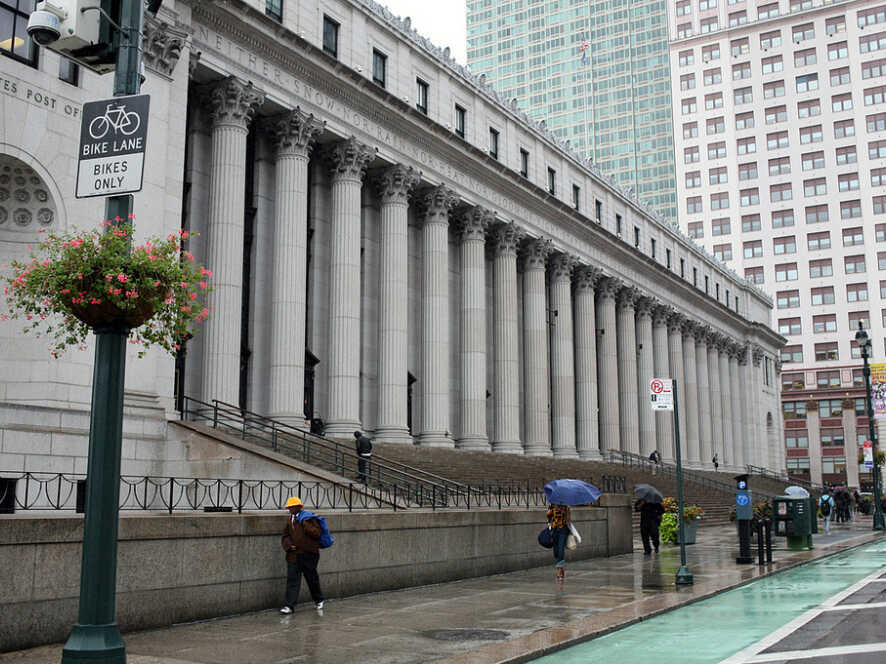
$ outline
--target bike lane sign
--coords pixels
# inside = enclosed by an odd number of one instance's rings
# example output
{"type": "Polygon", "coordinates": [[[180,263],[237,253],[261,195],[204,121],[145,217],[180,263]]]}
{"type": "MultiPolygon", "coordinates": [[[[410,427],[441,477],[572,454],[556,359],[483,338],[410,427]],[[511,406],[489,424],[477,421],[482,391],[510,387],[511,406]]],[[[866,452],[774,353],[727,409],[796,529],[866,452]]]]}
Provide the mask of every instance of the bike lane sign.
{"type": "Polygon", "coordinates": [[[77,198],[118,195],[140,191],[142,187],[144,160],[148,122],[149,95],[118,97],[85,103],[82,112],[81,132],[78,156],[78,169],[75,194],[77,198]]]}

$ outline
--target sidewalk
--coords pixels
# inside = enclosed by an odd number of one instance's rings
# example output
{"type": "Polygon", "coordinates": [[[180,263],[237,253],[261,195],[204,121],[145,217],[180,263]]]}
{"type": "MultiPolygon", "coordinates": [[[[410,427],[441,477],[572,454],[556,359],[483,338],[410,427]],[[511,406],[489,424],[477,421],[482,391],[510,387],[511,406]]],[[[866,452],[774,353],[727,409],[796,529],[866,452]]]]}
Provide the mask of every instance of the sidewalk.
{"type": "MultiPolygon", "coordinates": [[[[662,547],[660,555],[644,556],[639,542],[635,542],[636,553],[569,564],[563,591],[557,591],[553,566],[432,586],[328,601],[321,616],[310,604],[301,605],[293,616],[280,616],[276,610],[124,635],[130,664],[254,664],[283,663],[338,664],[342,662],[392,664],[435,662],[442,664],[482,664],[527,661],[526,655],[540,656],[567,643],[577,643],[675,607],[715,594],[767,573],[821,557],[876,538],[867,520],[848,526],[833,526],[831,536],[816,535],[814,551],[790,552],[776,547],[773,566],[735,565],[737,539],[734,526],[701,528],[696,545],[687,547],[687,563],[696,580],[693,586],[676,590],[673,578],[679,565],[679,547],[662,547]]],[[[0,664],[40,664],[60,661],[60,645],[0,655],[0,664]]]]}

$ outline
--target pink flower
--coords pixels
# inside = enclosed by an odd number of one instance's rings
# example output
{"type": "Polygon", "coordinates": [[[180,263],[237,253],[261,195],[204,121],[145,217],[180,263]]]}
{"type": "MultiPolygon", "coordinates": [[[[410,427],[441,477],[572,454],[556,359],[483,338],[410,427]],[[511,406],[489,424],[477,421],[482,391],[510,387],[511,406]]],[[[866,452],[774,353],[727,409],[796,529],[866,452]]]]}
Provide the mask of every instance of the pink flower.
{"type": "Polygon", "coordinates": [[[191,300],[193,300],[197,298],[197,294],[195,293],[191,293],[189,296],[191,300]]]}
{"type": "Polygon", "coordinates": [[[112,281],[114,277],[113,276],[112,274],[106,274],[106,280],[110,282],[111,281],[112,281]]]}
{"type": "Polygon", "coordinates": [[[158,280],[156,280],[153,285],[155,286],[153,287],[157,287],[159,286],[161,282],[158,280]]]}
{"type": "Polygon", "coordinates": [[[91,304],[100,304],[101,302],[101,300],[97,298],[91,298],[90,301],[91,304]]]}
{"type": "Polygon", "coordinates": [[[208,287],[208,283],[205,281],[200,281],[199,283],[199,287],[202,289],[207,289],[208,287]]]}
{"type": "Polygon", "coordinates": [[[129,277],[123,273],[119,273],[117,276],[117,280],[121,283],[126,283],[129,281],[129,277]]]}
{"type": "Polygon", "coordinates": [[[83,279],[83,277],[82,273],[78,273],[77,276],[78,279],[83,279]]]}

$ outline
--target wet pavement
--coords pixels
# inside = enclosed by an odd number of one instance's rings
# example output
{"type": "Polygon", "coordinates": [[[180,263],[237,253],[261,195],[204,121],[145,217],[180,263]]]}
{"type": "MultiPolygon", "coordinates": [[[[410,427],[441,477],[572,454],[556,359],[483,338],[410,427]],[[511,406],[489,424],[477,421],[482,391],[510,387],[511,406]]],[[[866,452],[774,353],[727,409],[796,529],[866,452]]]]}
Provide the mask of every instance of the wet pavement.
{"type": "MultiPolygon", "coordinates": [[[[687,546],[688,565],[696,580],[693,586],[677,589],[673,580],[680,563],[678,547],[662,547],[660,554],[644,555],[637,541],[638,553],[568,564],[566,580],[561,590],[555,582],[553,566],[425,587],[327,601],[321,614],[309,604],[300,605],[292,616],[282,616],[275,610],[124,635],[130,664],[245,664],[292,663],[331,664],[349,663],[408,664],[426,662],[445,664],[481,664],[526,661],[751,581],[759,576],[820,558],[873,539],[869,519],[850,526],[834,526],[831,536],[815,536],[814,551],[789,552],[776,546],[772,566],[736,565],[737,541],[735,527],[700,528],[697,545],[687,546]]],[[[61,645],[0,654],[0,664],[33,664],[59,661],[61,645]]]]}

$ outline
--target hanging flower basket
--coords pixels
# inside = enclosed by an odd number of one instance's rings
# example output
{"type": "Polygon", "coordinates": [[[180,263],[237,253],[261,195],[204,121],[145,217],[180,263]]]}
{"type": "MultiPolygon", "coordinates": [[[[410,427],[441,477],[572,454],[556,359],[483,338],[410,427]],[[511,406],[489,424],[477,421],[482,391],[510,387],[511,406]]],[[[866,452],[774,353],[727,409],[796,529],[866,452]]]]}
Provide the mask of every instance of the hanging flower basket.
{"type": "Polygon", "coordinates": [[[129,331],[131,343],[140,345],[139,357],[152,345],[158,345],[172,353],[178,351],[180,341],[193,335],[197,326],[209,316],[211,310],[203,303],[210,290],[211,271],[195,264],[193,255],[181,246],[190,234],[185,230],[164,239],[153,238],[132,247],[132,218],[101,222],[105,229],[62,235],[48,234],[28,263],[14,262],[4,290],[10,314],[0,315],[0,320],[23,319],[28,322],[23,331],[47,335],[55,340],[49,351],[55,358],[72,345],[84,349],[89,332],[112,329],[129,331]]]}

